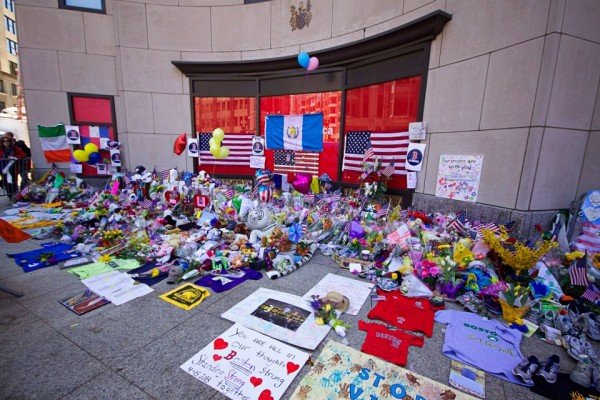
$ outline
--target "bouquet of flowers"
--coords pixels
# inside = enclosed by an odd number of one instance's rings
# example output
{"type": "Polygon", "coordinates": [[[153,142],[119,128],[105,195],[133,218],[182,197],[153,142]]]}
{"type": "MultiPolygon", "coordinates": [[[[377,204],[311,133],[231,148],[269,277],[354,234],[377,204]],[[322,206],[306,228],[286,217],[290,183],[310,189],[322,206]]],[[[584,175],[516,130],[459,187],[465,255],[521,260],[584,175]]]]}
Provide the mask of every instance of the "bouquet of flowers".
{"type": "Polygon", "coordinates": [[[522,319],[525,314],[530,308],[531,302],[529,298],[530,288],[529,286],[523,286],[516,284],[509,283],[507,290],[499,293],[499,300],[502,310],[503,319],[510,324],[515,323],[521,325],[522,323],[522,319]]]}
{"type": "Polygon", "coordinates": [[[340,337],[345,337],[346,333],[346,329],[350,329],[350,326],[342,322],[338,317],[342,314],[336,310],[334,306],[318,295],[311,295],[310,299],[308,303],[314,311],[315,317],[315,322],[319,325],[324,325],[326,324],[331,326],[340,337]]]}
{"type": "Polygon", "coordinates": [[[381,162],[377,157],[373,162],[367,162],[363,163],[362,168],[363,172],[359,178],[361,191],[365,197],[371,200],[376,199],[382,199],[387,190],[387,184],[390,178],[385,172],[381,162]]]}
{"type": "Polygon", "coordinates": [[[438,278],[442,273],[442,271],[435,262],[427,259],[425,259],[416,263],[415,264],[415,272],[417,276],[431,288],[433,288],[438,278]]]}

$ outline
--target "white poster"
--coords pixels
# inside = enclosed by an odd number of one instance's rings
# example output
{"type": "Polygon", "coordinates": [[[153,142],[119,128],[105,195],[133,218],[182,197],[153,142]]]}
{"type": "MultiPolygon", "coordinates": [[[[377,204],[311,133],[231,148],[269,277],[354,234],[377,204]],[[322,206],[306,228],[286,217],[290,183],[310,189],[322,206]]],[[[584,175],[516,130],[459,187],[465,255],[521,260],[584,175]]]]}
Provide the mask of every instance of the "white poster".
{"type": "Polygon", "coordinates": [[[112,149],[110,150],[110,154],[111,164],[114,166],[121,166],[121,157],[120,150],[118,149],[112,149]]]}
{"type": "Polygon", "coordinates": [[[452,199],[473,202],[477,201],[481,171],[483,159],[483,155],[441,155],[438,169],[438,173],[436,185],[436,196],[452,199]]]}
{"type": "Polygon", "coordinates": [[[294,295],[264,288],[260,288],[252,294],[221,315],[222,318],[239,323],[249,328],[290,344],[311,350],[315,349],[331,329],[328,325],[317,325],[312,310],[304,298],[294,295]]]}
{"type": "Polygon", "coordinates": [[[409,139],[412,140],[424,140],[426,137],[426,122],[422,121],[424,122],[417,122],[409,123],[409,139]]]}
{"type": "Polygon", "coordinates": [[[264,154],[264,137],[258,136],[254,136],[253,139],[252,151],[252,155],[257,156],[263,156],[264,154]]]}
{"type": "Polygon", "coordinates": [[[71,163],[70,166],[70,172],[73,173],[82,173],[82,164],[75,163],[71,163]]]}
{"type": "Polygon", "coordinates": [[[410,189],[415,189],[417,185],[417,173],[415,172],[409,172],[411,171],[407,172],[407,188],[410,189]]]}
{"type": "Polygon", "coordinates": [[[90,138],[100,138],[100,130],[99,126],[89,126],[89,132],[90,138]]]}
{"type": "Polygon", "coordinates": [[[280,398],[308,359],[309,355],[298,350],[238,324],[235,324],[179,367],[184,371],[222,393],[231,399],[270,399],[275,400],[280,398]]]}
{"type": "Polygon", "coordinates": [[[421,171],[422,168],[426,144],[416,143],[410,143],[407,150],[405,169],[409,171],[421,171]]]}
{"type": "Polygon", "coordinates": [[[368,281],[352,279],[329,273],[325,277],[306,293],[303,297],[306,301],[310,301],[310,296],[315,295],[319,295],[322,299],[326,296],[328,292],[334,291],[338,292],[349,299],[349,306],[346,313],[352,315],[357,315],[360,309],[373,289],[374,284],[368,281]]]}
{"type": "Polygon", "coordinates": [[[256,168],[261,169],[265,168],[265,157],[263,156],[251,156],[250,159],[250,167],[252,168],[256,168]]]}
{"type": "Polygon", "coordinates": [[[99,164],[95,164],[95,165],[97,169],[97,173],[101,175],[105,175],[109,174],[109,171],[107,169],[107,165],[103,163],[99,164]]]}
{"type": "Polygon", "coordinates": [[[81,144],[79,126],[77,126],[65,125],[65,129],[67,138],[67,143],[70,144],[81,144]]]}
{"type": "Polygon", "coordinates": [[[199,153],[198,138],[188,137],[187,140],[187,156],[190,157],[199,157],[199,153]]]}

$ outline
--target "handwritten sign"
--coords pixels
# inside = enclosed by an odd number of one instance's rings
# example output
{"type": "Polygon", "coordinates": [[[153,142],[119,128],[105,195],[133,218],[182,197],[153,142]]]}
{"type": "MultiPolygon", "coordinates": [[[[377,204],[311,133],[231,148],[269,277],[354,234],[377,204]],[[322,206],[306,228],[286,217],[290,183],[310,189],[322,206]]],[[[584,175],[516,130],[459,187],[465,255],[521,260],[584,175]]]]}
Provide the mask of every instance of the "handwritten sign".
{"type": "Polygon", "coordinates": [[[436,196],[452,199],[473,202],[477,201],[481,171],[483,159],[483,155],[469,156],[471,155],[441,155],[438,169],[438,173],[436,187],[436,196]]]}
{"type": "Polygon", "coordinates": [[[263,156],[251,156],[250,159],[250,167],[253,168],[257,168],[261,169],[265,167],[265,161],[267,159],[263,156]]]}
{"type": "Polygon", "coordinates": [[[275,400],[280,398],[308,359],[308,354],[238,324],[234,324],[231,328],[224,332],[181,366],[184,371],[232,399],[271,399],[275,400]]]}
{"type": "Polygon", "coordinates": [[[424,140],[426,136],[426,122],[422,121],[424,122],[417,122],[409,123],[409,139],[412,140],[424,140]]]}

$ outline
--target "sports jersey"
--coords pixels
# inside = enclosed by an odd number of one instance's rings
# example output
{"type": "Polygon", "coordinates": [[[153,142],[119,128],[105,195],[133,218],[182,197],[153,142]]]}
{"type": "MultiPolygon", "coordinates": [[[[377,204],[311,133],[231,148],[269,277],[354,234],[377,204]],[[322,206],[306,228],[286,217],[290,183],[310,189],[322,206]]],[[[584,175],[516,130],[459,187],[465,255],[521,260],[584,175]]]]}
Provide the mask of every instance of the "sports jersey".
{"type": "Polygon", "coordinates": [[[391,330],[387,328],[382,324],[370,323],[363,321],[359,321],[358,326],[360,330],[367,331],[367,336],[361,349],[362,352],[373,355],[385,360],[401,366],[405,366],[407,362],[408,350],[409,346],[415,346],[422,347],[424,344],[424,338],[420,336],[412,335],[401,330],[391,330]]]}

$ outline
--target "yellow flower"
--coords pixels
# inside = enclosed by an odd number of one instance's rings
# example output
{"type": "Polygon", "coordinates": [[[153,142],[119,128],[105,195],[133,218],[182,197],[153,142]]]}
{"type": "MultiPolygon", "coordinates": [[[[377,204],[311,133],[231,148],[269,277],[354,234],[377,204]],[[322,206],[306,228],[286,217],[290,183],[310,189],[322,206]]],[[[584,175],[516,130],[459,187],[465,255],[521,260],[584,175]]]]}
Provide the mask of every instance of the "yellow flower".
{"type": "Polygon", "coordinates": [[[323,318],[319,317],[318,316],[315,320],[315,322],[319,325],[324,325],[324,321],[323,318]]]}
{"type": "Polygon", "coordinates": [[[104,255],[102,255],[98,260],[98,262],[110,262],[112,258],[110,255],[106,254],[104,255]]]}

